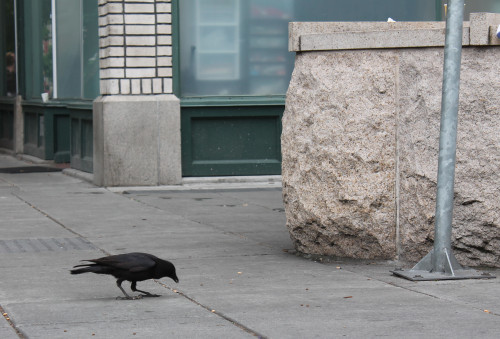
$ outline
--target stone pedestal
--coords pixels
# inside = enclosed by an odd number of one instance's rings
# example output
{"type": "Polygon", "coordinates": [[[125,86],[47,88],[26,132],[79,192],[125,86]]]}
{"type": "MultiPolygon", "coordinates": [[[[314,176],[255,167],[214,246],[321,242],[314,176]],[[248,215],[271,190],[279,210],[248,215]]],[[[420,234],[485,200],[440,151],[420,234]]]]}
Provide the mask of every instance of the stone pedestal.
{"type": "MultiPolygon", "coordinates": [[[[297,250],[303,253],[369,259],[373,258],[400,259],[416,262],[428,253],[433,244],[443,59],[444,23],[421,23],[292,23],[290,27],[290,49],[297,52],[294,71],[287,95],[286,108],[283,119],[282,146],[283,160],[282,164],[283,192],[288,228],[297,250]]],[[[490,35],[491,28],[500,25],[500,15],[471,15],[478,22],[464,23],[462,68],[455,190],[455,203],[452,241],[456,257],[461,264],[500,266],[500,135],[500,90],[498,78],[500,71],[500,41],[490,35]]]]}
{"type": "Polygon", "coordinates": [[[94,102],[93,113],[94,135],[94,184],[101,186],[142,186],[172,184],[181,184],[181,149],[180,126],[180,101],[173,95],[161,95],[131,96],[119,95],[98,97],[94,102]]]}

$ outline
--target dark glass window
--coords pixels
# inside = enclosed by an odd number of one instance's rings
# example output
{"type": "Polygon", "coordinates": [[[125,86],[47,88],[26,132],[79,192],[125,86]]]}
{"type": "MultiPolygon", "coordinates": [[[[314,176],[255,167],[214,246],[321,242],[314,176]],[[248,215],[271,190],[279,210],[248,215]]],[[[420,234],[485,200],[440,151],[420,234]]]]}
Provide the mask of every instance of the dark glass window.
{"type": "Polygon", "coordinates": [[[25,83],[27,99],[40,98],[42,93],[48,93],[50,99],[95,99],[99,94],[99,62],[98,7],[97,0],[35,0],[23,0],[24,27],[23,46],[25,53],[25,83]],[[51,4],[55,2],[55,9],[51,4]]]}
{"type": "Polygon", "coordinates": [[[293,21],[386,21],[390,17],[398,21],[436,21],[438,7],[435,0],[250,0],[183,0],[179,2],[180,12],[180,51],[181,97],[195,96],[264,95],[285,95],[293,67],[293,54],[288,51],[288,22],[293,21]]]}
{"type": "Polygon", "coordinates": [[[16,58],[15,35],[15,19],[14,0],[4,0],[0,2],[0,96],[14,97],[17,91],[16,80],[16,58]]]}
{"type": "Polygon", "coordinates": [[[57,98],[88,98],[93,99],[99,95],[99,81],[98,26],[97,0],[56,0],[56,30],[57,34],[56,47],[57,53],[55,62],[57,73],[57,98]]]}

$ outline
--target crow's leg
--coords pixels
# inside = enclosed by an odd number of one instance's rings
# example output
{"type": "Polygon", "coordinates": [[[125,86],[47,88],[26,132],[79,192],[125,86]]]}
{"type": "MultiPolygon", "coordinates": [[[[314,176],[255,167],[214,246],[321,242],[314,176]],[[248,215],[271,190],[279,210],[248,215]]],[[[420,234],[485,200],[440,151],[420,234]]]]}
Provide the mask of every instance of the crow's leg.
{"type": "Polygon", "coordinates": [[[159,297],[160,295],[153,294],[146,291],[140,290],[136,288],[137,281],[133,281],[131,284],[131,290],[135,292],[139,292],[143,293],[143,296],[146,297],[159,297]]]}
{"type": "Polygon", "coordinates": [[[126,296],[124,297],[118,297],[116,298],[121,300],[125,299],[130,300],[135,299],[139,299],[143,297],[140,295],[136,297],[132,297],[125,292],[125,291],[121,286],[121,285],[124,280],[122,279],[118,279],[116,283],[118,287],[123,293],[126,296]]]}

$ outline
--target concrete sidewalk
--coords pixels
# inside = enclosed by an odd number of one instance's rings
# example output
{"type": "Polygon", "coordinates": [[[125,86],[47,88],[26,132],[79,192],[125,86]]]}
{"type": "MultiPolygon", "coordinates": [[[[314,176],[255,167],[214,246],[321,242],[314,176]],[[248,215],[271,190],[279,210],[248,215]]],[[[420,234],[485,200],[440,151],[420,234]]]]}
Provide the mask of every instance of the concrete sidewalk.
{"type": "MultiPolygon", "coordinates": [[[[295,255],[286,227],[280,188],[266,185],[234,188],[224,184],[211,187],[191,185],[184,189],[177,187],[150,190],[129,188],[108,190],[60,173],[35,173],[13,174],[0,173],[0,305],[4,314],[0,322],[0,338],[244,338],[248,337],[287,338],[387,337],[396,338],[496,338],[500,332],[500,279],[429,282],[411,282],[394,276],[389,272],[399,263],[342,261],[326,263],[314,262],[295,255]],[[163,296],[138,300],[115,300],[121,293],[112,277],[89,274],[73,276],[67,271],[80,260],[132,251],[148,252],[175,263],[180,281],[177,285],[171,280],[139,282],[137,287],[163,296]]],[[[0,168],[22,166],[27,164],[6,155],[0,155],[0,168]]],[[[129,292],[129,283],[123,283],[124,288],[129,292]]]]}

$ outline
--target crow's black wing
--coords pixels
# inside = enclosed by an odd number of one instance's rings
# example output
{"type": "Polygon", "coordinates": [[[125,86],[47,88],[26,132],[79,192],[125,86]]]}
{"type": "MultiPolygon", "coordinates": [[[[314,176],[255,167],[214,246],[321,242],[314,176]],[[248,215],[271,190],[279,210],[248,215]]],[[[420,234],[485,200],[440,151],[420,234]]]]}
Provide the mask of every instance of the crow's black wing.
{"type": "Polygon", "coordinates": [[[128,254],[111,255],[113,256],[104,257],[97,259],[85,260],[100,265],[107,266],[132,272],[138,272],[147,270],[152,268],[157,264],[151,257],[151,256],[144,253],[126,253],[128,254]]]}

